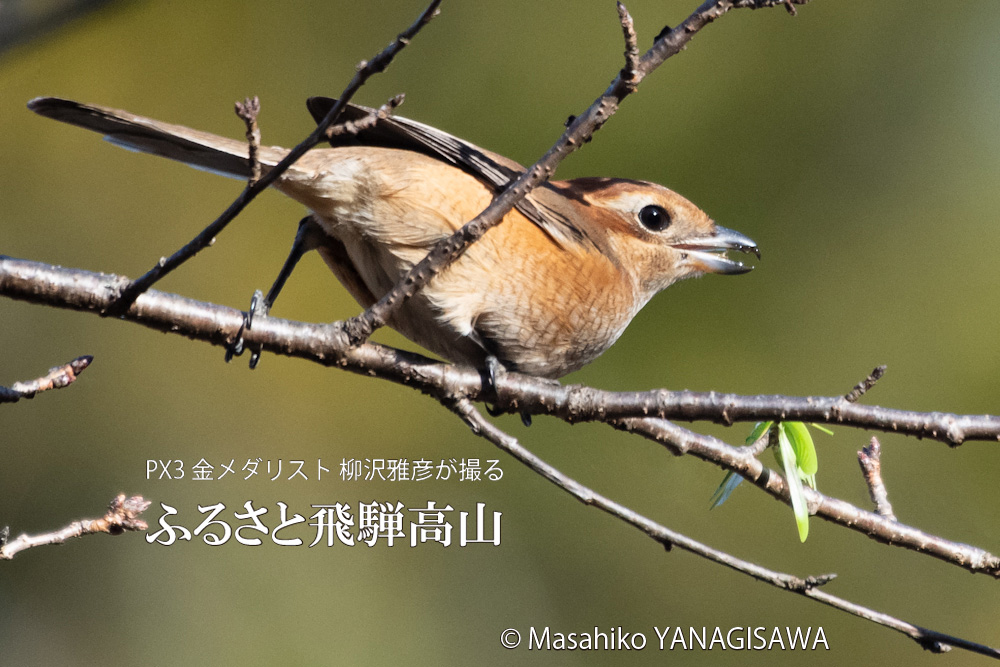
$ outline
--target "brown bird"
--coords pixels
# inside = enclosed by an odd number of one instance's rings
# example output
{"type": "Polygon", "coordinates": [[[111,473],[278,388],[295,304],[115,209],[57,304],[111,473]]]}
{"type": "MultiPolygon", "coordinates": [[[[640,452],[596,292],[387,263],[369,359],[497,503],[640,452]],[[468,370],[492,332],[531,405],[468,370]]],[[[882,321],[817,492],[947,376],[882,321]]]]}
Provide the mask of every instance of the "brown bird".
{"type": "MultiPolygon", "coordinates": [[[[548,378],[558,378],[591,362],[611,346],[651,297],[676,281],[705,273],[740,274],[753,269],[724,255],[727,250],[760,253],[752,239],[717,224],[687,199],[658,184],[628,179],[584,178],[550,182],[537,188],[448,269],[438,275],[391,317],[389,324],[411,340],[453,362],[487,368],[495,357],[506,369],[548,378]]],[[[389,290],[434,245],[480,213],[498,191],[525,169],[520,164],[429,126],[399,117],[388,117],[354,137],[335,137],[333,147],[309,150],[273,186],[310,209],[323,234],[317,249],[337,278],[363,307],[368,307],[389,290]]],[[[39,114],[102,133],[110,142],[234,177],[249,177],[247,143],[111,109],[55,98],[37,98],[27,106],[39,114]]],[[[258,157],[265,171],[279,162],[289,150],[262,146],[258,157]]],[[[315,118],[322,118],[334,102],[328,98],[311,98],[308,105],[315,118]]],[[[351,105],[345,112],[348,119],[360,119],[371,110],[351,105]]]]}

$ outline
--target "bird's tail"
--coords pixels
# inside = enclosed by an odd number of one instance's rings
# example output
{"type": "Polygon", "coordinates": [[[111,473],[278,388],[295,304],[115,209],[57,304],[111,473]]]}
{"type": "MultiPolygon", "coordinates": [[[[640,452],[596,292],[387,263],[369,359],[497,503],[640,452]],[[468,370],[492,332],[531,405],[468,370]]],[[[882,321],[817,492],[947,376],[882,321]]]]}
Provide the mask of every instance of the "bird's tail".
{"type": "MultiPolygon", "coordinates": [[[[157,155],[182,162],[198,168],[236,178],[250,177],[247,143],[200,131],[139,116],[125,111],[52,97],[40,97],[29,102],[28,108],[43,116],[82,127],[103,134],[106,140],[128,149],[157,155]]],[[[286,149],[261,146],[258,159],[265,168],[275,165],[288,153],[286,149]]]]}

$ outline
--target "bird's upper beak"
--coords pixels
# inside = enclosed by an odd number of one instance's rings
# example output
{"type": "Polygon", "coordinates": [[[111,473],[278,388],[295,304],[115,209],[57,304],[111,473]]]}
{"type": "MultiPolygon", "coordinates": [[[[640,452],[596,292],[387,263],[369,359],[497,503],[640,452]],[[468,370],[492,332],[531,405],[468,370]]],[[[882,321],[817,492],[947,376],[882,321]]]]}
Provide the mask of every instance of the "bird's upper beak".
{"type": "Polygon", "coordinates": [[[681,250],[690,256],[699,267],[706,272],[721,274],[742,274],[751,271],[754,267],[728,258],[725,254],[727,250],[735,250],[741,252],[753,252],[759,260],[761,255],[756,243],[748,237],[736,231],[717,225],[715,233],[707,237],[672,244],[674,248],[681,250]]]}

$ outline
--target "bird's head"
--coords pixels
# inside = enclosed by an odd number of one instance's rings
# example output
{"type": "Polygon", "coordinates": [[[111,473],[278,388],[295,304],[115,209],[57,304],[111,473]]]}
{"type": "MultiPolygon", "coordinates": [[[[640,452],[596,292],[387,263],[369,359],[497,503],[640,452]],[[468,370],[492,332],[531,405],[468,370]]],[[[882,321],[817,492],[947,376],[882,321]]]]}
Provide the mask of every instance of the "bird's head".
{"type": "Polygon", "coordinates": [[[637,285],[651,296],[678,280],[707,273],[740,274],[751,271],[754,267],[728,257],[726,251],[749,252],[761,257],[755,242],[743,234],[716,224],[706,213],[682,196],[662,186],[652,183],[625,179],[583,178],[557,184],[562,194],[576,201],[579,221],[583,232],[633,276],[637,285]]]}

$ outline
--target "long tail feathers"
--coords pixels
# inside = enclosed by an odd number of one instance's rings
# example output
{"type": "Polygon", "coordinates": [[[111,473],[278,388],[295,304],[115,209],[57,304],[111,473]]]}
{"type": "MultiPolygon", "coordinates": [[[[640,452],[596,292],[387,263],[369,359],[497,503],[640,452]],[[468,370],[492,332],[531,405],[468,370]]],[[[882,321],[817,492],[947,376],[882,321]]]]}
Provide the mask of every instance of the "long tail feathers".
{"type": "MultiPolygon", "coordinates": [[[[179,161],[198,168],[236,178],[246,178],[250,175],[247,143],[136,115],[125,111],[52,97],[40,97],[29,102],[28,108],[40,115],[101,133],[110,142],[128,149],[160,156],[179,161]]],[[[271,147],[261,147],[260,160],[264,166],[274,166],[288,151],[271,147]]]]}

